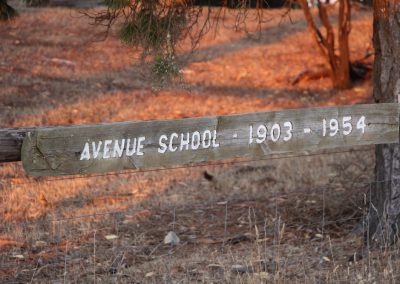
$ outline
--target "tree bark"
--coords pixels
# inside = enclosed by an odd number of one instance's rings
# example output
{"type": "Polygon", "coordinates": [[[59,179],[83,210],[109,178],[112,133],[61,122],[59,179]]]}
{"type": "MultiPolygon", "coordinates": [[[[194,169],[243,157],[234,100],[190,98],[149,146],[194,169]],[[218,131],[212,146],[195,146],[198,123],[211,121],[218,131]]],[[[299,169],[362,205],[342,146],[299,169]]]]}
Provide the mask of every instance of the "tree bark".
{"type": "Polygon", "coordinates": [[[299,2],[302,7],[308,27],[308,28],[314,39],[322,55],[326,58],[328,55],[325,47],[326,43],[325,44],[325,39],[315,23],[309,7],[308,4],[307,0],[299,0],[299,2]]]}
{"type": "Polygon", "coordinates": [[[324,41],[323,42],[327,52],[326,56],[329,62],[331,69],[333,81],[334,83],[337,79],[337,70],[338,72],[337,60],[335,52],[335,44],[334,33],[332,25],[330,23],[329,18],[326,7],[324,5],[320,4],[319,4],[318,8],[319,14],[320,19],[322,23],[326,30],[326,36],[324,41]]]}
{"type": "MultiPolygon", "coordinates": [[[[376,146],[375,182],[371,188],[369,212],[367,218],[367,228],[366,237],[369,244],[375,243],[381,246],[390,245],[397,241],[399,233],[400,223],[400,149],[399,144],[392,144],[388,145],[380,145],[376,146]]],[[[400,2],[397,0],[374,0],[374,34],[373,39],[375,51],[375,59],[373,73],[374,87],[373,92],[376,103],[394,102],[398,102],[400,93],[400,2]]]]}
{"type": "Polygon", "coordinates": [[[350,87],[350,63],[349,40],[349,36],[351,25],[351,21],[350,0],[339,0],[339,12],[338,35],[338,53],[335,52],[335,37],[333,28],[330,22],[325,4],[318,2],[318,11],[320,20],[326,31],[326,35],[324,36],[316,25],[310,10],[307,0],[298,0],[302,8],[310,31],[321,53],[327,61],[330,67],[332,84],[335,89],[346,89],[350,87]]]}
{"type": "Polygon", "coordinates": [[[339,0],[339,13],[338,36],[339,53],[338,62],[338,66],[339,72],[337,72],[338,77],[336,82],[338,89],[346,89],[350,87],[350,63],[349,40],[349,36],[351,28],[351,17],[350,0],[339,0]]]}

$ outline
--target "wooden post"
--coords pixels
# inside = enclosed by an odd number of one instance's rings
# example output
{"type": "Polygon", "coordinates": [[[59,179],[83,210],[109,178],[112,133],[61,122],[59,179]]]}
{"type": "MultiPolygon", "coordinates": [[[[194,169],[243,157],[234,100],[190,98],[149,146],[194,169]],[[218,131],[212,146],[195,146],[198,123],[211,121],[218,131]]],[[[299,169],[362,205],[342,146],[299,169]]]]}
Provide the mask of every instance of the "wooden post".
{"type": "Polygon", "coordinates": [[[35,130],[31,128],[26,129],[22,128],[20,129],[0,129],[0,162],[12,162],[21,160],[21,149],[24,138],[27,132],[35,130]]]}

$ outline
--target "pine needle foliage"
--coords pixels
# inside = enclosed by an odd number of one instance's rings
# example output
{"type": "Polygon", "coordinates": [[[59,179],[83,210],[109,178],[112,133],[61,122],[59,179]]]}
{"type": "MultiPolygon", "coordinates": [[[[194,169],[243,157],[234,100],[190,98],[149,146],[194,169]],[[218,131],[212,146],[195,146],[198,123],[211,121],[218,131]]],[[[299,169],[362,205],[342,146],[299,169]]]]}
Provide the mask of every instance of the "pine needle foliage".
{"type": "Polygon", "coordinates": [[[119,36],[123,42],[133,47],[142,49],[144,56],[151,56],[154,58],[151,70],[151,74],[157,85],[161,85],[169,82],[180,75],[175,53],[175,49],[178,43],[191,33],[191,38],[200,38],[202,33],[204,33],[208,20],[199,25],[204,28],[201,28],[197,32],[196,36],[193,36],[194,26],[197,25],[204,9],[210,9],[193,5],[192,0],[103,0],[107,10],[88,15],[93,18],[96,24],[105,25],[109,30],[115,23],[118,27],[118,32],[119,36]]]}
{"type": "Polygon", "coordinates": [[[160,90],[170,83],[176,79],[179,79],[180,83],[182,83],[183,79],[180,72],[180,68],[173,56],[168,56],[162,55],[160,56],[156,56],[153,62],[151,69],[151,74],[153,85],[153,90],[158,91],[160,90]]]}
{"type": "Polygon", "coordinates": [[[95,23],[103,24],[109,27],[118,19],[122,19],[122,24],[119,33],[122,40],[131,46],[143,48],[146,53],[154,53],[159,54],[161,50],[166,49],[169,40],[173,46],[179,40],[185,31],[190,20],[188,11],[194,7],[189,0],[104,0],[107,10],[94,15],[95,23]],[[166,40],[169,35],[170,39],[166,40]]]}
{"type": "Polygon", "coordinates": [[[227,1],[197,0],[103,0],[107,9],[91,14],[85,14],[93,19],[95,24],[105,26],[108,30],[114,25],[118,26],[118,33],[123,42],[133,47],[142,49],[144,57],[153,56],[153,62],[151,70],[153,79],[158,80],[157,85],[168,83],[172,80],[180,77],[179,66],[175,55],[175,51],[179,43],[185,39],[191,41],[193,49],[197,47],[200,40],[208,31],[217,27],[228,9],[221,13],[222,9],[228,8],[236,14],[235,24],[232,28],[238,30],[241,25],[246,32],[246,21],[257,21],[260,27],[264,21],[262,9],[258,10],[253,20],[247,16],[247,11],[257,3],[256,7],[262,7],[263,0],[231,0],[227,1]],[[223,6],[219,11],[212,14],[211,5],[217,3],[223,6]]]}
{"type": "Polygon", "coordinates": [[[172,37],[174,42],[179,38],[179,35],[184,28],[186,23],[184,15],[177,14],[175,15],[168,14],[161,16],[156,15],[148,10],[141,10],[134,18],[124,22],[120,28],[119,35],[124,42],[130,45],[144,48],[147,51],[154,51],[159,54],[160,49],[165,49],[168,43],[167,38],[168,34],[172,37]]]}

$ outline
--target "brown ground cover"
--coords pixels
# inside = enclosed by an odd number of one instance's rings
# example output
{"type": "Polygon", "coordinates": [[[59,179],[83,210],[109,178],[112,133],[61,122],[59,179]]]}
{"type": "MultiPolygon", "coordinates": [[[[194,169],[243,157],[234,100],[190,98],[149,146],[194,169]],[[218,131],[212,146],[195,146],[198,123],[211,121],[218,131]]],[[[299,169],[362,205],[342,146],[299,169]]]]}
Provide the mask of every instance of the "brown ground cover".
{"type": "MultiPolygon", "coordinates": [[[[282,282],[388,282],[398,280],[397,249],[381,251],[367,251],[360,235],[365,208],[364,202],[372,179],[373,149],[369,147],[346,152],[237,163],[225,163],[188,168],[60,179],[27,179],[19,163],[2,165],[0,169],[0,281],[23,283],[97,282],[138,283],[183,282],[245,283],[282,282]],[[181,240],[178,246],[163,245],[163,238],[173,229],[181,240]]],[[[293,10],[289,17],[282,18],[283,10],[264,11],[269,20],[262,27],[261,34],[233,30],[234,17],[228,13],[215,36],[208,34],[193,54],[188,43],[182,45],[179,52],[186,57],[182,70],[186,88],[173,85],[154,93],[148,75],[148,61],[140,61],[140,53],[120,43],[113,31],[106,39],[99,41],[98,33],[103,31],[90,25],[90,21],[76,10],[59,8],[28,9],[20,7],[21,15],[15,22],[0,25],[0,126],[9,127],[73,124],[217,115],[278,109],[372,102],[370,81],[355,84],[352,89],[340,92],[331,90],[329,77],[304,78],[296,84],[291,83],[302,73],[324,71],[325,66],[308,33],[300,11],[293,10]]],[[[352,59],[360,59],[371,50],[371,11],[355,8],[351,42],[352,59]]],[[[256,30],[256,23],[249,23],[249,29],[256,30]]]]}

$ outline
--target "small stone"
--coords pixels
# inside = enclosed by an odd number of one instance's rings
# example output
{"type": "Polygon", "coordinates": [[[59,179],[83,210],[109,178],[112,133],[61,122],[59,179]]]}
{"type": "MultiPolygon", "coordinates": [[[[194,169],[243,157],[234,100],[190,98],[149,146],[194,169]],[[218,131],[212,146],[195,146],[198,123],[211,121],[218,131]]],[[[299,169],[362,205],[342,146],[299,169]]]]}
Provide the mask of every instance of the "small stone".
{"type": "Polygon", "coordinates": [[[148,272],[147,274],[146,272],[145,278],[150,278],[154,276],[155,276],[156,273],[154,272],[148,272]]]}
{"type": "Polygon", "coordinates": [[[107,235],[104,237],[108,240],[114,240],[120,238],[116,235],[112,234],[108,235],[107,235]]]}
{"type": "Polygon", "coordinates": [[[47,246],[47,242],[43,241],[39,241],[41,240],[35,242],[35,244],[36,247],[43,247],[47,246]]]}
{"type": "Polygon", "coordinates": [[[20,259],[24,259],[24,256],[20,254],[16,254],[11,256],[13,257],[11,258],[20,259]]]}
{"type": "Polygon", "coordinates": [[[327,262],[330,262],[331,261],[330,258],[329,258],[325,256],[323,256],[322,259],[327,262]]]}
{"type": "Polygon", "coordinates": [[[231,271],[234,272],[242,274],[245,273],[251,273],[253,272],[253,268],[250,266],[248,266],[236,264],[237,265],[232,265],[231,267],[231,271]]]}
{"type": "Polygon", "coordinates": [[[179,238],[176,234],[175,232],[171,231],[165,236],[164,240],[164,244],[176,246],[177,245],[180,243],[180,239],[179,238]]]}

